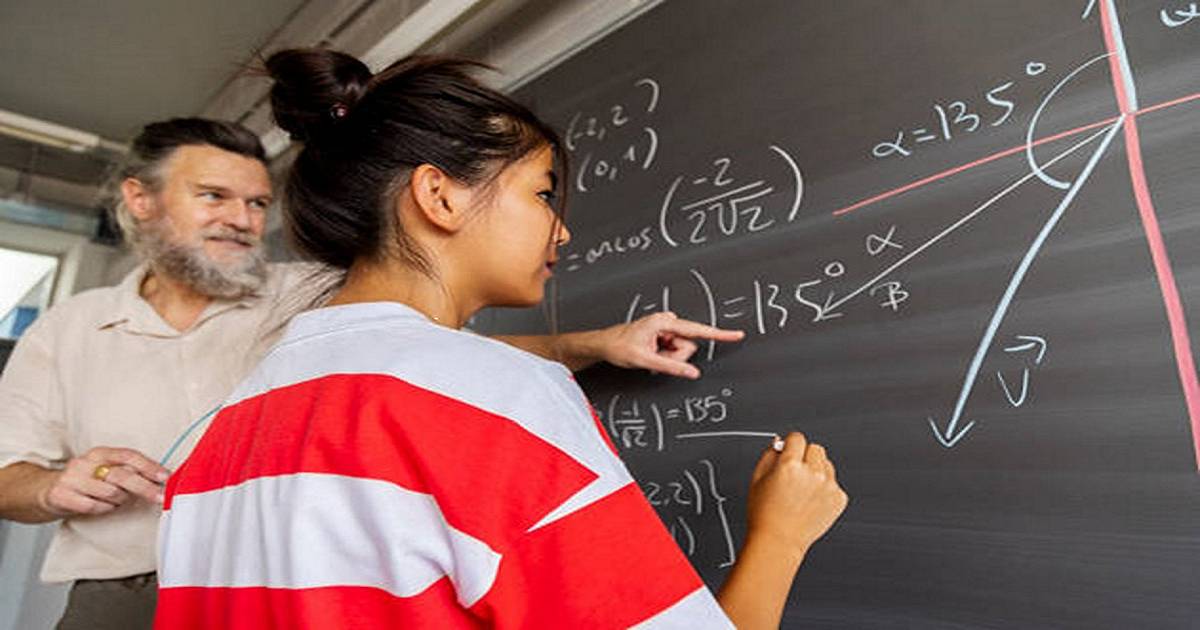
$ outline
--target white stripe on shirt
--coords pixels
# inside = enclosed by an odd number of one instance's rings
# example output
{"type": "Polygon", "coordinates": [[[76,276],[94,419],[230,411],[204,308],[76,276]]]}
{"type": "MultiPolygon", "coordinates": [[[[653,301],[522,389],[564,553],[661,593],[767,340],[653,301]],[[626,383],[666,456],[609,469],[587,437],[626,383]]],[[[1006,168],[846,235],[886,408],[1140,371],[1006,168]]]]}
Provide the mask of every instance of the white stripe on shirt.
{"type": "Polygon", "coordinates": [[[329,474],[299,473],[252,479],[237,485],[201,493],[174,496],[170,510],[164,512],[159,535],[159,584],[163,586],[304,588],[359,585],[381,588],[399,597],[415,596],[446,575],[454,585],[460,604],[468,608],[487,593],[495,579],[501,556],[482,541],[449,526],[431,495],[415,492],[384,481],[329,474]]]}
{"type": "Polygon", "coordinates": [[[706,587],[702,586],[662,611],[631,628],[638,630],[672,630],[721,629],[737,630],[706,587]]]}

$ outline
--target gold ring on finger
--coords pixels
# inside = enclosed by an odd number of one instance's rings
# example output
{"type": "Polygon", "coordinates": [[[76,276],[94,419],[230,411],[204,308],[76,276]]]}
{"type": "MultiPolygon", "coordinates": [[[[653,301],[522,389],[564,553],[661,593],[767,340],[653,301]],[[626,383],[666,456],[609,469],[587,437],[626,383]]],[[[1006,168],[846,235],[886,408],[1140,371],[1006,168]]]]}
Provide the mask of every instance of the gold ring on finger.
{"type": "Polygon", "coordinates": [[[93,470],[92,477],[103,482],[111,471],[111,468],[107,465],[102,464],[98,466],[93,470]]]}

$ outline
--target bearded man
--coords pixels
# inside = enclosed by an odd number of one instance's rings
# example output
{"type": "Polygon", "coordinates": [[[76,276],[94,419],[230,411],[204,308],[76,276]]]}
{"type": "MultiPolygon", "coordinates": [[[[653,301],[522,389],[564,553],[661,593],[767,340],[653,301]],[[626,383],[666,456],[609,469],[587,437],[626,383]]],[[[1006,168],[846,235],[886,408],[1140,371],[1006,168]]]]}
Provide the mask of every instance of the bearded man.
{"type": "MultiPolygon", "coordinates": [[[[118,286],[84,292],[52,308],[24,333],[0,379],[0,518],[30,523],[60,521],[41,573],[44,580],[75,582],[59,628],[150,628],[156,596],[155,549],[162,485],[202,432],[203,422],[269,349],[293,314],[315,305],[340,277],[308,264],[265,264],[260,242],[273,195],[264,151],[256,135],[236,124],[192,118],[148,124],[132,144],[129,160],[116,179],[116,220],[142,262],[118,286]]],[[[686,361],[696,350],[695,338],[735,341],[742,333],[716,329],[661,313],[601,330],[542,337],[509,337],[506,341],[578,369],[599,360],[692,378],[700,372],[686,361]]]]}

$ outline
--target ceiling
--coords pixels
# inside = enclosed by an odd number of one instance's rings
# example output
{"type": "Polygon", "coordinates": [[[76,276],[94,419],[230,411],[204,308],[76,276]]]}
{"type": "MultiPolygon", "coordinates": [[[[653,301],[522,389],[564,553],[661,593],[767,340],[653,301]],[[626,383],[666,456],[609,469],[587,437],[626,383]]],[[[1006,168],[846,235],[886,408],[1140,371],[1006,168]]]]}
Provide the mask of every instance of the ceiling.
{"type": "Polygon", "coordinates": [[[359,56],[376,69],[407,53],[426,51],[473,56],[508,70],[498,87],[510,87],[545,68],[616,25],[656,4],[658,0],[139,0],[0,0],[0,113],[9,112],[100,136],[105,142],[96,150],[79,153],[0,135],[0,220],[31,222],[60,229],[68,223],[85,232],[98,215],[99,190],[123,148],[147,121],[192,115],[240,121],[261,135],[273,154],[287,149],[287,139],[273,129],[265,99],[268,81],[245,72],[259,54],[290,46],[330,46],[359,56]]]}
{"type": "Polygon", "coordinates": [[[196,112],[302,4],[304,0],[203,1],[185,0],[108,0],[84,3],[77,0],[6,0],[0,4],[0,90],[0,108],[90,132],[121,142],[128,141],[146,121],[196,112]]]}
{"type": "MultiPolygon", "coordinates": [[[[107,0],[98,3],[73,0],[3,0],[0,4],[0,109],[100,136],[118,147],[127,144],[146,122],[177,116],[205,115],[208,107],[283,30],[293,45],[317,45],[336,29],[347,30],[347,21],[383,4],[400,20],[424,0],[206,0],[107,0]],[[297,16],[320,16],[296,23],[297,16]]],[[[0,135],[0,199],[37,204],[49,212],[97,215],[99,188],[122,153],[106,150],[76,152],[0,135]]],[[[384,30],[394,25],[394,20],[376,20],[384,30]]],[[[49,216],[46,226],[62,224],[49,216]]],[[[237,118],[240,112],[226,112],[226,117],[237,118]]]]}

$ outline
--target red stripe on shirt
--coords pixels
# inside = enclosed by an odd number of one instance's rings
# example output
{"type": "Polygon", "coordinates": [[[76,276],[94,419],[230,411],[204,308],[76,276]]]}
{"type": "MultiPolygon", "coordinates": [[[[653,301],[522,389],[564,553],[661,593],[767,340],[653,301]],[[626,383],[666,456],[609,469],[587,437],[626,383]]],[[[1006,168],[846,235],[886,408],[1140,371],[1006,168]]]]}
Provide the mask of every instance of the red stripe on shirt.
{"type": "Polygon", "coordinates": [[[493,589],[471,609],[497,628],[606,627],[627,627],[652,617],[703,585],[702,581],[676,545],[635,484],[631,484],[563,518],[530,533],[515,543],[502,561],[493,589]]]}
{"type": "Polygon", "coordinates": [[[597,429],[606,444],[613,455],[619,457],[619,453],[603,422],[594,407],[589,404],[588,408],[597,429]]]}
{"type": "Polygon", "coordinates": [[[325,473],[384,480],[411,490],[433,495],[449,524],[501,551],[505,545],[598,476],[569,455],[520,426],[517,422],[386,375],[332,375],[269,391],[221,411],[190,457],[168,483],[167,510],[175,494],[199,493],[234,485],[253,478],[302,472],[325,473]]]}
{"type": "Polygon", "coordinates": [[[226,588],[177,587],[160,589],[154,626],[156,630],[208,630],[212,629],[233,630],[372,628],[404,627],[450,629],[475,629],[483,626],[457,603],[453,587],[445,577],[414,597],[398,597],[377,588],[343,586],[300,589],[275,589],[260,587],[226,588]]]}

